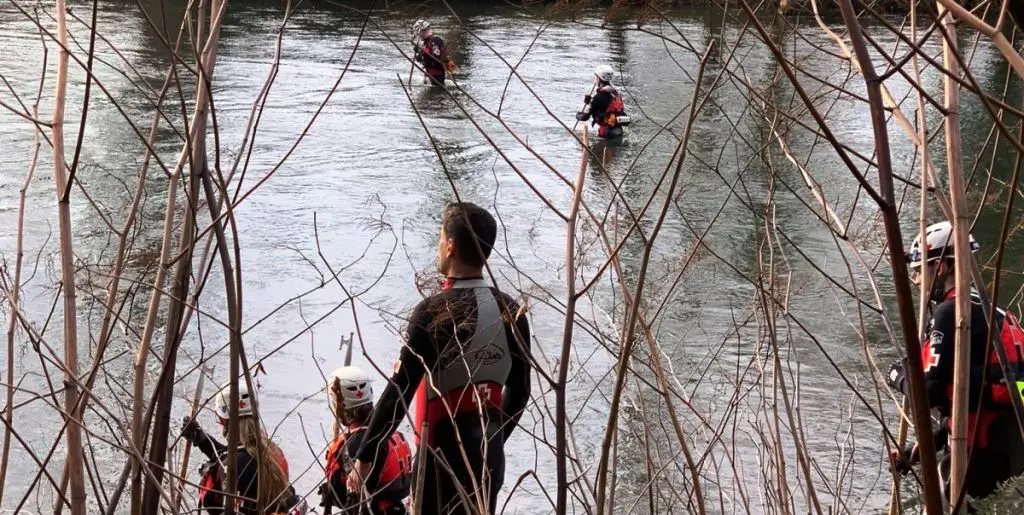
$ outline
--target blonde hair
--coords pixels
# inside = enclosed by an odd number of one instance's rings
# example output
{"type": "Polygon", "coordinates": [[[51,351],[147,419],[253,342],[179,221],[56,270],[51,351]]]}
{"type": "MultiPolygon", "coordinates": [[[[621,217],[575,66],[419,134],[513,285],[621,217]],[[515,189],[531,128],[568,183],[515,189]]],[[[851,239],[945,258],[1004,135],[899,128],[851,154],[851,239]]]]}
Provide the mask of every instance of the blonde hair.
{"type": "Polygon", "coordinates": [[[267,434],[258,424],[254,417],[247,416],[238,418],[239,428],[239,440],[241,444],[257,463],[258,493],[257,504],[268,512],[272,512],[288,497],[289,479],[278,460],[283,458],[283,453],[279,447],[271,441],[267,434]]]}

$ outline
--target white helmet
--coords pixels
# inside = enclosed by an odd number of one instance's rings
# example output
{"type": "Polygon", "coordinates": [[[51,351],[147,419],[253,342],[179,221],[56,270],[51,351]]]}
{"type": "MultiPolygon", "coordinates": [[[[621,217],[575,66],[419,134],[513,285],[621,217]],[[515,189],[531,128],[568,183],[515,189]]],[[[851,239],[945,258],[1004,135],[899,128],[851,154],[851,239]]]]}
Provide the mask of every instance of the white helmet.
{"type": "MultiPolygon", "coordinates": [[[[950,258],[954,257],[953,232],[952,224],[947,220],[928,226],[925,231],[925,248],[921,249],[920,234],[914,239],[905,257],[911,268],[919,268],[923,261],[933,262],[945,258],[950,258]]],[[[980,248],[973,236],[969,234],[969,243],[972,253],[980,248]]]]}
{"type": "MultiPolygon", "coordinates": [[[[249,392],[243,379],[239,385],[239,394],[238,417],[253,416],[253,396],[249,392]]],[[[229,418],[230,384],[225,384],[215,397],[216,411],[219,418],[226,420],[229,418]]]]}
{"type": "Polygon", "coordinates": [[[340,412],[337,404],[339,397],[342,403],[341,409],[349,409],[359,406],[373,403],[373,393],[369,376],[360,368],[353,366],[346,366],[334,370],[328,380],[327,387],[331,409],[336,415],[340,412]]]}
{"type": "Polygon", "coordinates": [[[417,34],[423,33],[431,28],[431,24],[427,21],[422,19],[418,19],[413,26],[413,32],[417,34]]]}
{"type": "Polygon", "coordinates": [[[612,67],[608,65],[598,65],[593,72],[595,76],[602,81],[606,82],[610,82],[614,75],[614,71],[612,67]]]}

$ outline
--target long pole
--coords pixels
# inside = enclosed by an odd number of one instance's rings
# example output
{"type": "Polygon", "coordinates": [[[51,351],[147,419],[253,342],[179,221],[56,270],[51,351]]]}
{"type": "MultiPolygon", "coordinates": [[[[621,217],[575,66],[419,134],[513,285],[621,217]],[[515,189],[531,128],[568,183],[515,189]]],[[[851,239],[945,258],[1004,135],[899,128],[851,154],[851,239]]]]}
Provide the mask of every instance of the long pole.
{"type": "Polygon", "coordinates": [[[354,332],[350,332],[348,340],[348,345],[344,361],[344,366],[350,366],[352,360],[354,341],[354,332]]]}
{"type": "MultiPolygon", "coordinates": [[[[214,367],[202,366],[194,393],[191,414],[193,420],[198,414],[198,412],[206,375],[208,374],[212,377],[214,367]]],[[[190,440],[186,440],[184,446],[183,455],[179,471],[179,477],[182,478],[186,477],[189,460],[190,452],[192,444],[190,440]]],[[[172,493],[173,509],[172,513],[179,513],[180,502],[185,481],[181,481],[178,487],[172,493]]]]}
{"type": "Polygon", "coordinates": [[[425,421],[419,426],[421,438],[419,447],[417,450],[417,466],[415,486],[412,498],[413,509],[412,514],[417,515],[423,514],[422,510],[423,506],[422,494],[424,486],[426,470],[426,460],[429,453],[428,446],[428,434],[429,428],[425,421]]]}
{"type": "MultiPolygon", "coordinates": [[[[595,90],[596,88],[596,82],[594,82],[591,86],[591,88],[587,95],[587,96],[591,96],[595,90]]],[[[573,126],[573,131],[574,133],[579,123],[579,120],[577,119],[573,126]]],[[[584,103],[581,110],[586,109],[589,104],[585,101],[584,103]]]]}
{"type": "MultiPolygon", "coordinates": [[[[412,85],[411,81],[412,81],[413,74],[416,68],[415,60],[416,56],[414,54],[411,64],[408,80],[408,86],[411,90],[412,85]]],[[[414,31],[410,37],[410,43],[414,44],[414,50],[416,46],[416,39],[417,35],[414,31]]]]}

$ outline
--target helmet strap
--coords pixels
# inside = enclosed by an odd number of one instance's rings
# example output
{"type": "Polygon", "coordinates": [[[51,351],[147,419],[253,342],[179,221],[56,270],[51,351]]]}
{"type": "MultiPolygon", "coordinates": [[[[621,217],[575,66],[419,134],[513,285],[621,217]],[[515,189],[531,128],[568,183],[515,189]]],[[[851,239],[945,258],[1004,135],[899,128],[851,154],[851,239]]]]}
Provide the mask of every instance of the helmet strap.
{"type": "Polygon", "coordinates": [[[930,295],[932,302],[939,303],[944,302],[947,292],[946,283],[949,273],[946,266],[942,266],[942,270],[939,270],[939,267],[944,264],[950,262],[945,260],[940,260],[935,263],[936,271],[932,279],[930,295]]]}

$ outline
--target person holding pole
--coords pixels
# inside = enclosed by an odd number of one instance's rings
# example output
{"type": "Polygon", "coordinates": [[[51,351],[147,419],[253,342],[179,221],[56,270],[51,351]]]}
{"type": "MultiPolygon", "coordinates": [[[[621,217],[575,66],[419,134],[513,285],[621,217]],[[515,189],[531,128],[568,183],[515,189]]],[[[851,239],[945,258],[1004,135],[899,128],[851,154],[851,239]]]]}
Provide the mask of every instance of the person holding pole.
{"type": "MultiPolygon", "coordinates": [[[[987,322],[980,299],[973,290],[967,293],[971,298],[971,338],[969,392],[968,446],[970,457],[966,478],[966,493],[976,499],[984,498],[993,492],[999,484],[1024,472],[1024,444],[1011,404],[1010,395],[1024,396],[1024,332],[1013,314],[997,307],[995,322],[1001,329],[992,346],[1000,345],[1004,349],[1015,377],[1005,381],[996,352],[989,345],[987,322]]],[[[920,285],[924,273],[932,279],[929,300],[932,315],[922,349],[922,358],[929,404],[938,411],[941,421],[935,434],[935,443],[939,460],[939,470],[947,499],[954,497],[949,490],[950,458],[948,439],[951,423],[956,315],[954,265],[953,227],[949,221],[929,225],[925,231],[925,241],[915,238],[906,256],[914,283],[920,285]]],[[[886,380],[889,386],[905,394],[910,392],[904,360],[892,363],[886,380]]],[[[896,471],[906,474],[919,457],[915,447],[902,450],[895,450],[890,458],[896,471]]],[[[969,235],[970,250],[976,253],[980,245],[969,235]]]]}
{"type": "Polygon", "coordinates": [[[497,289],[482,274],[497,236],[497,224],[492,214],[472,203],[448,204],[442,215],[437,268],[445,277],[441,291],[420,302],[412,312],[398,363],[375,411],[350,478],[350,487],[357,487],[381,465],[375,453],[404,416],[418,389],[424,402],[417,407],[417,429],[426,436],[420,445],[425,446],[422,483],[413,488],[421,496],[413,500],[425,514],[494,513],[504,476],[505,462],[504,446],[524,412],[530,396],[530,331],[525,307],[497,289]]]}
{"type": "Polygon", "coordinates": [[[450,67],[447,48],[443,39],[434,34],[430,23],[421,19],[415,22],[413,28],[414,37],[413,48],[413,54],[415,61],[421,63],[426,77],[434,84],[442,86],[445,84],[446,75],[450,67]]]}
{"type": "MultiPolygon", "coordinates": [[[[185,416],[181,435],[207,456],[209,461],[201,467],[202,478],[199,485],[198,506],[211,515],[219,515],[224,512],[225,502],[233,502],[236,514],[251,515],[259,513],[297,515],[304,515],[308,509],[304,500],[297,495],[289,483],[287,462],[281,449],[272,441],[256,420],[254,405],[254,395],[247,391],[243,382],[239,391],[238,421],[240,442],[236,454],[238,477],[236,483],[238,490],[226,499],[224,493],[224,467],[229,451],[227,446],[204,432],[195,419],[185,416]]],[[[229,385],[225,385],[215,396],[217,418],[223,434],[227,435],[229,414],[229,385]]]]}
{"type": "Polygon", "coordinates": [[[325,470],[326,482],[320,486],[321,505],[329,515],[333,506],[339,508],[341,513],[380,515],[403,515],[407,513],[405,501],[410,494],[411,482],[411,450],[403,435],[396,431],[389,438],[376,448],[374,459],[384,465],[377,470],[377,476],[366,479],[367,489],[371,494],[367,503],[361,503],[358,492],[350,492],[346,484],[352,461],[365,438],[367,426],[373,411],[373,393],[369,377],[362,369],[352,366],[345,366],[335,370],[327,381],[327,390],[331,411],[344,429],[328,447],[325,470]]]}
{"type": "Polygon", "coordinates": [[[630,124],[630,118],[626,115],[624,103],[620,93],[611,83],[614,73],[613,67],[606,65],[598,65],[594,71],[594,77],[596,93],[592,96],[589,94],[584,97],[584,109],[576,114],[577,121],[584,121],[591,120],[591,125],[598,125],[598,136],[602,138],[616,138],[623,135],[623,126],[630,124]]]}

